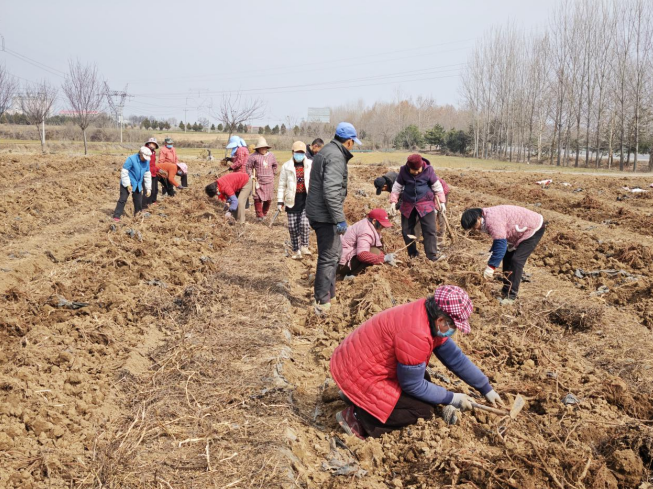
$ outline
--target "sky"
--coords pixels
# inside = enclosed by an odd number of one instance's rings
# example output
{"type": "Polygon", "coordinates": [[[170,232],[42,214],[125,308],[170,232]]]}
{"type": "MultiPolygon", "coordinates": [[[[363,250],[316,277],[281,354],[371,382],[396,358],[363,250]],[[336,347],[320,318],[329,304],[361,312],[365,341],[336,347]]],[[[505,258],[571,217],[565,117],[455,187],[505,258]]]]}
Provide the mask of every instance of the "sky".
{"type": "MultiPolygon", "coordinates": [[[[224,96],[239,94],[244,102],[259,99],[264,103],[263,117],[252,124],[293,124],[307,118],[307,108],[337,106],[362,101],[366,104],[409,97],[433,97],[438,104],[460,105],[460,73],[475,43],[491,27],[511,23],[526,30],[540,29],[556,3],[552,0],[375,0],[311,0],[299,1],[241,0],[237,2],[202,0],[115,0],[102,2],[89,0],[0,0],[0,34],[4,39],[4,51],[0,44],[0,61],[22,82],[46,79],[60,86],[71,59],[94,64],[113,91],[126,89],[131,96],[125,106],[125,116],[138,115],[194,121],[204,117],[212,121],[224,96]]],[[[66,101],[60,96],[57,108],[65,109],[66,101]]]]}

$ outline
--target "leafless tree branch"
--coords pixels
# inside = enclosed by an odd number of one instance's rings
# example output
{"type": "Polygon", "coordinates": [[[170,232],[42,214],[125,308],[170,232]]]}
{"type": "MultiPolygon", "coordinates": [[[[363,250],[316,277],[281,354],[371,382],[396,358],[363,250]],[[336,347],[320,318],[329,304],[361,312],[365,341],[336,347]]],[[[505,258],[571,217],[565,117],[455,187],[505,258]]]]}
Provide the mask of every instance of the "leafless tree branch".
{"type": "Polygon", "coordinates": [[[86,130],[89,126],[100,114],[100,110],[105,97],[104,84],[99,75],[96,66],[92,64],[84,65],[78,60],[69,62],[69,72],[66,77],[63,86],[63,90],[73,113],[72,116],[83,132],[85,154],[87,154],[87,143],[86,130]]]}

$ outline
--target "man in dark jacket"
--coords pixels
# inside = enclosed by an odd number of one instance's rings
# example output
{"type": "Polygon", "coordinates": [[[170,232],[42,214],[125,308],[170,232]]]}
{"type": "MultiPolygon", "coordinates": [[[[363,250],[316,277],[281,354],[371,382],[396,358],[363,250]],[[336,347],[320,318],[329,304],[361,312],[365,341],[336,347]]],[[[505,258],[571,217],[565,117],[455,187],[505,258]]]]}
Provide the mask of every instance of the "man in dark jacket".
{"type": "Polygon", "coordinates": [[[347,180],[348,174],[347,163],[353,156],[350,151],[355,143],[360,145],[355,128],[351,123],[342,122],[337,127],[334,139],[315,155],[310,175],[310,188],[306,202],[306,212],[310,225],[316,232],[318,252],[318,258],[314,286],[315,309],[318,314],[326,313],[330,307],[330,301],[335,295],[335,287],[336,273],[342,250],[340,235],[346,233],[347,225],[343,207],[347,191],[347,180]]]}
{"type": "Polygon", "coordinates": [[[307,158],[313,160],[315,156],[324,146],[324,142],[321,138],[317,138],[309,145],[305,145],[307,146],[307,150],[306,152],[307,158]]]}
{"type": "Polygon", "coordinates": [[[380,195],[384,191],[391,192],[393,186],[395,182],[399,172],[392,171],[388,171],[385,175],[379,177],[374,180],[374,184],[376,188],[376,195],[380,195]]]}

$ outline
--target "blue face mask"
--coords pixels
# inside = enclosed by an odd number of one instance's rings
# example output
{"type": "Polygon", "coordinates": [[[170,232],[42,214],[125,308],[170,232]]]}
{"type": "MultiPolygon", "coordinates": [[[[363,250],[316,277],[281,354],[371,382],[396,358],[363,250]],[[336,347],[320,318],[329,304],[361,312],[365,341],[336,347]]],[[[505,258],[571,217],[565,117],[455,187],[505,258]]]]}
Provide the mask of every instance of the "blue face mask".
{"type": "Polygon", "coordinates": [[[452,337],[456,330],[456,329],[452,327],[451,327],[444,333],[442,333],[438,328],[436,331],[436,336],[444,338],[452,337]]]}
{"type": "Polygon", "coordinates": [[[167,148],[170,149],[174,146],[171,145],[166,145],[167,148]]]}
{"type": "Polygon", "coordinates": [[[305,154],[303,153],[295,153],[293,156],[295,162],[300,163],[305,160],[305,154]]]}

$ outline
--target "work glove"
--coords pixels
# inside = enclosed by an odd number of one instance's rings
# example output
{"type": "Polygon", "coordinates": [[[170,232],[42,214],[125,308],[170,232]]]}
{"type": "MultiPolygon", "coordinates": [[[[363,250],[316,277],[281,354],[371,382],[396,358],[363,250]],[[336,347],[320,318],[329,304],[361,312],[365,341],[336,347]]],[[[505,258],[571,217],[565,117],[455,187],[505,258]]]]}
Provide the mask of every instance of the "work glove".
{"type": "Polygon", "coordinates": [[[225,214],[225,218],[228,220],[232,218],[232,213],[229,211],[228,210],[225,214]]]}
{"type": "Polygon", "coordinates": [[[130,184],[128,187],[127,185],[127,189],[130,195],[132,192],[132,187],[130,184]]]}
{"type": "Polygon", "coordinates": [[[395,261],[395,254],[393,253],[389,253],[384,256],[384,262],[387,263],[391,263],[395,261]]]}
{"type": "Polygon", "coordinates": [[[444,202],[440,202],[442,203],[439,203],[440,208],[440,212],[443,214],[447,213],[446,212],[446,204],[444,202]]]}
{"type": "Polygon", "coordinates": [[[147,191],[146,193],[146,197],[149,198],[151,195],[151,191],[147,191]]]}
{"type": "Polygon", "coordinates": [[[348,227],[346,221],[341,222],[337,223],[337,233],[341,235],[345,234],[345,231],[346,233],[348,227]]]}
{"type": "Polygon", "coordinates": [[[279,202],[277,206],[278,211],[283,211],[284,205],[282,202],[279,202]]]}
{"type": "Polygon", "coordinates": [[[396,203],[392,203],[388,211],[388,214],[391,218],[392,217],[396,216],[397,212],[397,205],[396,203]]]}
{"type": "Polygon", "coordinates": [[[492,279],[494,274],[494,268],[490,267],[492,266],[487,266],[483,274],[484,278],[488,279],[492,279]]]}
{"type": "Polygon", "coordinates": [[[454,393],[453,398],[449,405],[451,405],[462,411],[468,411],[473,409],[472,405],[473,399],[467,395],[462,393],[454,393]]]}
{"type": "Polygon", "coordinates": [[[501,407],[505,407],[505,404],[496,391],[492,390],[485,394],[485,399],[495,407],[497,402],[501,407]]]}

